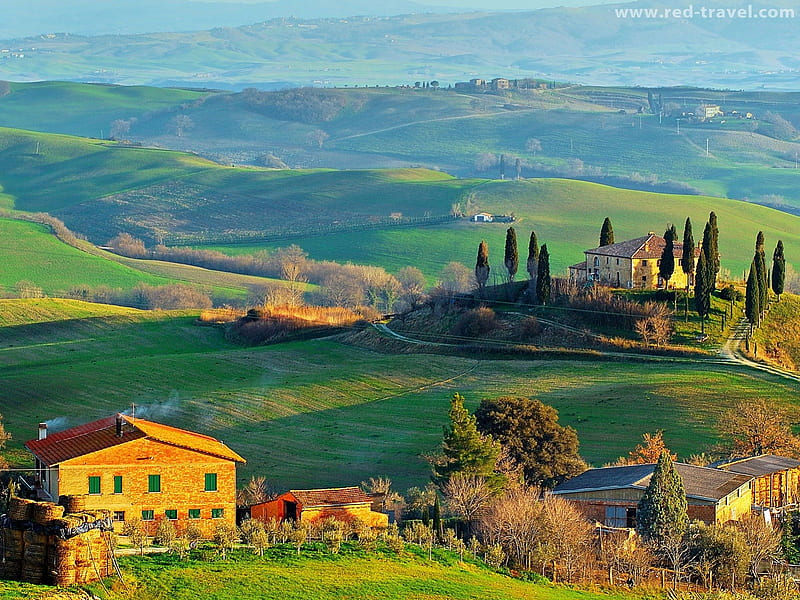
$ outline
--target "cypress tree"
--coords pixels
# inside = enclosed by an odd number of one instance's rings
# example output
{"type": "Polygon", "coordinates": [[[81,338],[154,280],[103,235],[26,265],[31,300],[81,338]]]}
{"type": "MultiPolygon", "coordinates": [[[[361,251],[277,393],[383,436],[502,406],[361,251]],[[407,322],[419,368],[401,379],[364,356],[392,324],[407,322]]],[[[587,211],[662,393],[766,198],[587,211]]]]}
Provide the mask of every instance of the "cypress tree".
{"type": "Polygon", "coordinates": [[[750,271],[747,279],[745,299],[745,316],[751,325],[751,329],[758,324],[758,320],[760,313],[760,294],[757,276],[756,262],[755,257],[751,263],[750,271]]]}
{"type": "Polygon", "coordinates": [[[490,269],[488,259],[488,246],[486,242],[482,240],[479,245],[475,270],[475,277],[479,290],[483,290],[488,280],[490,269]]]}
{"type": "Polygon", "coordinates": [[[536,296],[539,303],[544,305],[549,304],[551,292],[551,282],[549,260],[549,253],[547,249],[547,244],[542,244],[540,252],[536,285],[536,296]]]}
{"type": "Polygon", "coordinates": [[[784,249],[782,240],[778,240],[776,247],[773,254],[773,263],[771,277],[771,286],[773,291],[777,296],[780,302],[780,297],[784,290],[785,276],[785,266],[784,249]]]}
{"type": "Polygon", "coordinates": [[[710,283],[712,275],[710,266],[708,264],[705,252],[701,252],[697,263],[695,277],[695,292],[694,294],[695,308],[701,319],[701,331],[704,332],[704,322],[710,310],[710,300],[711,292],[710,283]]]}
{"type": "Polygon", "coordinates": [[[676,470],[668,451],[663,451],[656,464],[649,483],[638,504],[636,530],[645,540],[659,545],[676,536],[682,536],[688,528],[687,501],[681,476],[676,470]]]}
{"type": "Polygon", "coordinates": [[[669,282],[675,270],[674,251],[674,242],[676,234],[673,226],[666,230],[664,235],[665,245],[661,257],[659,265],[659,275],[664,282],[665,289],[669,289],[669,282]]]}
{"type": "Polygon", "coordinates": [[[504,154],[500,154],[500,163],[499,161],[500,168],[500,179],[503,180],[505,179],[505,158],[504,154]]]}
{"type": "Polygon", "coordinates": [[[609,245],[614,244],[614,234],[612,225],[609,217],[605,217],[601,228],[600,239],[600,247],[609,245]]]}
{"type": "Polygon", "coordinates": [[[530,237],[528,249],[528,255],[526,267],[531,281],[535,282],[538,273],[539,249],[536,233],[532,230],[530,237]]]}
{"type": "Polygon", "coordinates": [[[690,277],[693,272],[694,274],[695,264],[694,241],[691,220],[687,217],[684,228],[683,245],[683,249],[681,261],[681,266],[682,270],[686,276],[686,291],[688,292],[690,284],[690,277]]]}
{"type": "Polygon", "coordinates": [[[764,246],[764,237],[763,232],[759,231],[756,240],[754,261],[755,262],[759,301],[758,303],[759,315],[763,314],[766,310],[768,306],[769,296],[769,287],[764,246]]]}
{"type": "Polygon", "coordinates": [[[712,268],[712,275],[710,292],[713,292],[716,288],[717,277],[720,270],[720,260],[718,246],[718,242],[719,232],[717,222],[717,218],[714,212],[712,211],[709,216],[709,223],[711,231],[711,239],[710,252],[708,256],[710,261],[709,264],[712,268]]]}
{"type": "Polygon", "coordinates": [[[432,523],[434,534],[438,540],[442,540],[443,535],[441,513],[441,509],[439,497],[439,493],[436,493],[432,513],[432,523]]]}
{"type": "Polygon", "coordinates": [[[519,258],[517,244],[516,234],[513,227],[509,227],[507,230],[505,245],[504,263],[508,273],[509,281],[513,282],[518,269],[519,258]]]}

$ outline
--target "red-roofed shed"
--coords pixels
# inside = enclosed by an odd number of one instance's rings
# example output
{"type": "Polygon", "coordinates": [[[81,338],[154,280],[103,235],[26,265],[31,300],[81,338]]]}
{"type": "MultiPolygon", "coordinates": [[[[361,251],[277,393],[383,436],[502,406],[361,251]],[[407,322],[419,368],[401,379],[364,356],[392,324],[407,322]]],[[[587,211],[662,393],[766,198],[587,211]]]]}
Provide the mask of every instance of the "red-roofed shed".
{"type": "Polygon", "coordinates": [[[290,520],[302,522],[310,522],[331,517],[348,522],[357,518],[373,527],[387,527],[389,515],[371,510],[372,498],[357,487],[304,490],[291,490],[270,501],[251,507],[251,517],[265,521],[272,519],[279,521],[290,520]]]}

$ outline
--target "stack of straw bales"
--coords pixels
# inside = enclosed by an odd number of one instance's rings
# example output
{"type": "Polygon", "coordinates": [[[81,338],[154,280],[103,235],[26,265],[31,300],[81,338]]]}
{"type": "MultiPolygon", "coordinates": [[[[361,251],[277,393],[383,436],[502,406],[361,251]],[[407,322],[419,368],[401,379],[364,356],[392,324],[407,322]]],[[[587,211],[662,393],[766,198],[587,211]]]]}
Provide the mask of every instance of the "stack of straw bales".
{"type": "Polygon", "coordinates": [[[62,497],[61,505],[12,497],[7,514],[0,523],[0,577],[34,583],[47,583],[65,586],[92,582],[112,574],[114,557],[109,535],[111,524],[108,510],[85,510],[85,500],[81,497],[62,497]]]}

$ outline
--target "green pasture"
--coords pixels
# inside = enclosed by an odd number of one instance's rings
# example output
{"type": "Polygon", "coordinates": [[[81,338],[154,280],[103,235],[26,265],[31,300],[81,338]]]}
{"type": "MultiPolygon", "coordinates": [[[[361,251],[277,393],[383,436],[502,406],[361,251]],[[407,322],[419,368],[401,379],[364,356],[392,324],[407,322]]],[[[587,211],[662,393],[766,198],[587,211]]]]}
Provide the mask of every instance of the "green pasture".
{"type": "MultiPolygon", "coordinates": [[[[462,176],[484,175],[499,178],[499,166],[476,172],[475,161],[483,153],[507,155],[506,177],[514,177],[514,158],[523,159],[523,174],[553,172],[581,178],[607,176],[629,178],[628,186],[683,183],[709,195],[768,203],[794,211],[800,210],[795,159],[800,147],[796,140],[779,140],[765,134],[756,121],[730,116],[701,124],[636,111],[647,104],[646,89],[571,87],[500,96],[457,91],[362,87],[323,91],[340,99],[344,109],[325,121],[282,120],[272,111],[248,104],[246,94],[210,93],[162,88],[45,82],[11,85],[11,93],[0,99],[0,126],[95,137],[108,134],[113,120],[136,118],[125,137],[149,145],[198,152],[227,164],[257,163],[269,151],[294,167],[324,166],[351,169],[414,165],[444,170],[462,176]],[[178,114],[189,117],[193,124],[179,138],[169,123],[178,114]],[[321,128],[328,137],[321,148],[309,143],[309,134],[321,128]],[[528,138],[538,138],[543,148],[534,153],[525,149],[528,138]]],[[[731,92],[686,88],[657,89],[667,104],[678,104],[688,112],[705,102],[721,103],[726,111],[753,112],[759,117],[772,110],[790,120],[798,118],[796,94],[731,92]]],[[[95,165],[80,165],[88,172],[96,172],[93,183],[100,194],[103,171],[115,168],[108,158],[95,165]]],[[[163,174],[145,160],[134,186],[146,185],[148,175],[161,182],[163,174]]],[[[38,165],[47,161],[48,146],[41,139],[38,165]]]]}
{"type": "MultiPolygon", "coordinates": [[[[560,586],[526,582],[493,572],[471,560],[460,562],[454,553],[436,550],[433,561],[410,548],[401,556],[386,552],[368,554],[358,550],[351,550],[346,543],[340,555],[333,555],[325,550],[306,548],[299,557],[289,545],[270,549],[262,559],[244,551],[234,552],[232,560],[207,562],[177,560],[172,556],[128,557],[121,561],[125,575],[137,589],[146,590],[147,599],[189,600],[201,597],[210,600],[236,598],[243,600],[305,600],[312,597],[321,600],[349,598],[368,598],[376,600],[438,600],[442,599],[465,600],[635,600],[653,595],[647,593],[617,589],[589,591],[560,586]]],[[[120,588],[109,595],[109,600],[123,600],[130,597],[120,588]]]]}
{"type": "Polygon", "coordinates": [[[11,219],[0,219],[0,257],[4,265],[0,272],[0,293],[7,295],[17,294],[17,283],[27,282],[39,287],[45,295],[63,297],[73,289],[86,288],[90,290],[105,288],[129,290],[140,284],[156,286],[179,283],[196,286],[207,292],[219,303],[242,303],[251,289],[270,283],[281,284],[278,280],[209,270],[187,265],[157,261],[130,259],[100,250],[87,243],[79,241],[77,248],[61,242],[43,225],[11,219]]]}
{"type": "Polygon", "coordinates": [[[577,429],[584,457],[596,466],[615,459],[639,442],[643,433],[663,429],[668,445],[684,458],[717,442],[713,426],[722,411],[743,399],[765,397],[800,417],[796,385],[759,372],[703,362],[628,362],[580,360],[504,360],[421,354],[386,355],[325,339],[254,348],[241,348],[226,342],[220,329],[196,325],[194,313],[116,311],[87,316],[81,303],[45,300],[0,301],[0,315],[34,313],[27,325],[24,318],[0,317],[5,326],[0,329],[0,412],[12,437],[9,457],[19,461],[21,444],[34,436],[36,423],[50,420],[58,427],[71,426],[137,405],[137,415],[217,436],[249,460],[239,471],[241,480],[262,474],[278,489],[356,484],[371,476],[390,476],[399,490],[428,481],[429,469],[420,456],[439,445],[451,394],[461,392],[472,410],[484,396],[516,395],[535,396],[559,409],[561,422],[577,429]],[[57,304],[47,322],[42,315],[50,302],[57,304]]]}
{"type": "Polygon", "coordinates": [[[184,103],[190,103],[204,96],[201,92],[185,90],[139,86],[120,86],[72,83],[57,81],[43,81],[32,83],[9,83],[10,93],[0,98],[0,127],[7,127],[96,138],[103,138],[111,135],[111,123],[116,120],[152,118],[154,113],[174,116],[176,107],[184,103]]]}
{"type": "Polygon", "coordinates": [[[0,254],[3,266],[0,270],[0,288],[6,293],[14,292],[17,282],[28,281],[39,287],[48,295],[62,295],[77,286],[122,288],[129,289],[142,282],[152,285],[162,285],[176,282],[170,279],[144,273],[100,257],[87,254],[60,241],[43,226],[33,223],[8,219],[0,219],[0,254]]]}
{"type": "MultiPolygon", "coordinates": [[[[584,260],[583,251],[598,246],[600,227],[605,216],[611,217],[617,242],[635,238],[653,231],[662,235],[669,223],[675,223],[681,241],[686,217],[691,217],[695,242],[700,243],[709,212],[714,211],[719,219],[721,266],[737,279],[750,267],[757,231],[763,231],[770,249],[782,238],[786,249],[787,262],[797,265],[796,254],[789,248],[800,248],[800,218],[772,209],[731,200],[698,196],[661,194],[626,190],[579,181],[552,179],[518,181],[456,180],[463,185],[471,183],[470,195],[479,210],[497,214],[515,214],[518,220],[514,224],[521,262],[518,278],[527,278],[524,268],[530,232],[535,230],[540,245],[546,242],[551,258],[551,273],[565,275],[568,266],[584,260]]],[[[474,264],[478,245],[484,239],[488,242],[491,272],[501,283],[505,272],[502,261],[508,223],[472,223],[465,219],[454,223],[414,228],[402,228],[293,237],[270,246],[300,245],[313,259],[381,265],[393,272],[407,265],[417,266],[433,280],[449,261],[458,261],[471,268],[474,264]]],[[[214,246],[217,250],[238,254],[255,252],[264,247],[260,245],[214,246]]]]}

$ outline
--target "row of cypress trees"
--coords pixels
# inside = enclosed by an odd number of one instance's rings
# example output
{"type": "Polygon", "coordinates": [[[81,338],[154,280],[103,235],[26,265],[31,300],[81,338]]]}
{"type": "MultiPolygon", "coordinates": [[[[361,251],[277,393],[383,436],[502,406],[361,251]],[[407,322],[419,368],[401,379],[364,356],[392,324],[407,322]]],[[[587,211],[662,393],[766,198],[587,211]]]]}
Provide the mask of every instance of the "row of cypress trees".
{"type": "MultiPolygon", "coordinates": [[[[530,235],[526,267],[532,287],[536,292],[536,299],[541,304],[548,304],[550,300],[551,282],[549,253],[546,243],[539,247],[538,240],[534,230],[530,235]]],[[[516,233],[514,227],[508,227],[505,243],[504,263],[508,276],[508,281],[513,282],[519,267],[519,257],[516,233]]],[[[479,291],[482,293],[488,281],[490,272],[488,244],[483,239],[479,244],[475,270],[475,276],[479,291]]]]}
{"type": "Polygon", "coordinates": [[[785,262],[783,242],[779,239],[774,251],[771,272],[767,270],[764,246],[765,242],[763,232],[759,231],[756,238],[755,251],[746,283],[745,306],[745,315],[752,328],[759,326],[764,315],[769,306],[769,293],[770,287],[777,296],[779,301],[784,290],[785,274],[785,262]]]}

